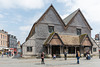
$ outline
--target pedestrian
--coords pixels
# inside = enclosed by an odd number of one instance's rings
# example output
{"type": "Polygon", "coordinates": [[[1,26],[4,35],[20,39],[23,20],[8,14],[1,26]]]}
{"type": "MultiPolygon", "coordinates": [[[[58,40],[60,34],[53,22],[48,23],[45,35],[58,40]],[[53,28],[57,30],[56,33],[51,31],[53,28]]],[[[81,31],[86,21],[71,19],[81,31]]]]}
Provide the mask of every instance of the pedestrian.
{"type": "Polygon", "coordinates": [[[6,54],[7,56],[8,57],[9,57],[9,53],[8,50],[6,54]]]}
{"type": "Polygon", "coordinates": [[[56,55],[54,53],[53,58],[54,59],[56,59],[56,55]]]}
{"type": "Polygon", "coordinates": [[[80,54],[79,50],[78,52],[77,50],[76,56],[77,60],[77,64],[79,64],[80,54]]]}
{"type": "Polygon", "coordinates": [[[2,58],[4,54],[2,50],[2,58]]]}
{"type": "Polygon", "coordinates": [[[41,61],[42,59],[41,64],[45,64],[44,61],[44,52],[42,52],[41,55],[41,61]]]}
{"type": "Polygon", "coordinates": [[[66,61],[67,59],[67,52],[65,50],[64,55],[66,61]]]}
{"type": "Polygon", "coordinates": [[[89,51],[87,51],[86,54],[86,59],[88,60],[92,59],[91,58],[89,51]]]}

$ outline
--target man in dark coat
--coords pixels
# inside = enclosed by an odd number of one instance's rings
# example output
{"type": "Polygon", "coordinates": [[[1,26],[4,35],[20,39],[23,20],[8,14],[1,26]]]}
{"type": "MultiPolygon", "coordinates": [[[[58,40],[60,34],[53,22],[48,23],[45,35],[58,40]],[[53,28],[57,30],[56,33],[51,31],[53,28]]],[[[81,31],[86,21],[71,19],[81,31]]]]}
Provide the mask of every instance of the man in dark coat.
{"type": "Polygon", "coordinates": [[[41,61],[42,59],[41,64],[45,64],[44,61],[44,52],[42,52],[41,57],[41,61]]]}
{"type": "Polygon", "coordinates": [[[65,50],[64,55],[66,61],[67,58],[67,52],[65,50]]]}

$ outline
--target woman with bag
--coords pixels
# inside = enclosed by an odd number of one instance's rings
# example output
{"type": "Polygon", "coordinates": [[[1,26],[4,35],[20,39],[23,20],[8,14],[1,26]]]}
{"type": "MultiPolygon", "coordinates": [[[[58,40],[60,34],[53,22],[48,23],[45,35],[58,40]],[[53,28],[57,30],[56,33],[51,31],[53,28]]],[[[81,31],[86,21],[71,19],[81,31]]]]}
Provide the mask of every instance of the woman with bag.
{"type": "Polygon", "coordinates": [[[76,56],[77,60],[77,64],[79,64],[80,54],[79,50],[78,52],[77,50],[76,56]]]}

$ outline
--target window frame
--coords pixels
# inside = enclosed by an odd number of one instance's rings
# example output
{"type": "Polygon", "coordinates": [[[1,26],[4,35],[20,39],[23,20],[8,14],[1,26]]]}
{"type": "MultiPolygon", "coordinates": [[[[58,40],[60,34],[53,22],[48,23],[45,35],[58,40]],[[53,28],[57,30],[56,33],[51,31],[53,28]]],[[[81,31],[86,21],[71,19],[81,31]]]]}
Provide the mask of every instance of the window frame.
{"type": "Polygon", "coordinates": [[[76,31],[77,35],[81,35],[82,31],[80,28],[77,28],[76,31]],[[80,33],[78,31],[79,29],[80,33]]]}
{"type": "Polygon", "coordinates": [[[27,52],[32,52],[32,46],[27,46],[27,52]]]}
{"type": "Polygon", "coordinates": [[[54,31],[54,26],[49,26],[48,25],[48,29],[49,33],[55,32],[54,31]],[[50,31],[50,27],[52,28],[52,31],[50,31]]]}
{"type": "Polygon", "coordinates": [[[93,52],[97,52],[97,48],[93,48],[93,52]]]}

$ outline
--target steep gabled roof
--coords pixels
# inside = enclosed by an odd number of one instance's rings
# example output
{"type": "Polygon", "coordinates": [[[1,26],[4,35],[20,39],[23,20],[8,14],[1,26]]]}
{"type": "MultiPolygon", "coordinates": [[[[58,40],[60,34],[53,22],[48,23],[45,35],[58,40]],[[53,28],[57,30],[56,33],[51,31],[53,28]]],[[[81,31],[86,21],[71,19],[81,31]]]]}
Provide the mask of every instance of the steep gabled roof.
{"type": "Polygon", "coordinates": [[[66,26],[72,19],[73,17],[74,19],[74,17],[77,13],[79,10],[78,8],[76,11],[75,11],[65,18],[63,20],[66,26]]]}
{"type": "Polygon", "coordinates": [[[61,18],[55,9],[51,3],[51,5],[40,18],[40,19],[36,21],[32,27],[30,32],[27,38],[26,37],[26,42],[33,34],[34,36],[33,32],[35,32],[35,27],[38,23],[39,25],[39,23],[44,17],[46,13],[47,15],[47,12],[51,9],[52,9],[57,17],[58,17],[59,21],[61,21],[61,22],[63,25],[64,29],[67,29],[69,25],[74,18],[77,14],[79,11],[80,13],[85,21],[86,21],[86,24],[91,31],[92,29],[88,23],[80,10],[81,9],[78,9],[71,14],[63,20],[61,18]]]}
{"type": "Polygon", "coordinates": [[[61,22],[64,26],[65,28],[65,24],[55,9],[52,4],[51,5],[45,12],[39,19],[39,20],[36,21],[38,22],[35,22],[31,29],[31,30],[27,38],[25,39],[27,40],[33,35],[32,32],[35,31],[35,27],[38,23],[39,25],[39,23],[44,17],[46,13],[47,15],[47,12],[51,9],[52,9],[57,17],[58,17],[59,21],[61,21],[61,22]]]}
{"type": "Polygon", "coordinates": [[[85,21],[86,23],[86,24],[90,30],[92,30],[91,26],[90,26],[85,18],[80,10],[81,9],[78,9],[72,13],[64,19],[63,20],[66,26],[67,29],[70,23],[71,25],[71,23],[74,18],[78,13],[79,11],[85,21]]]}

